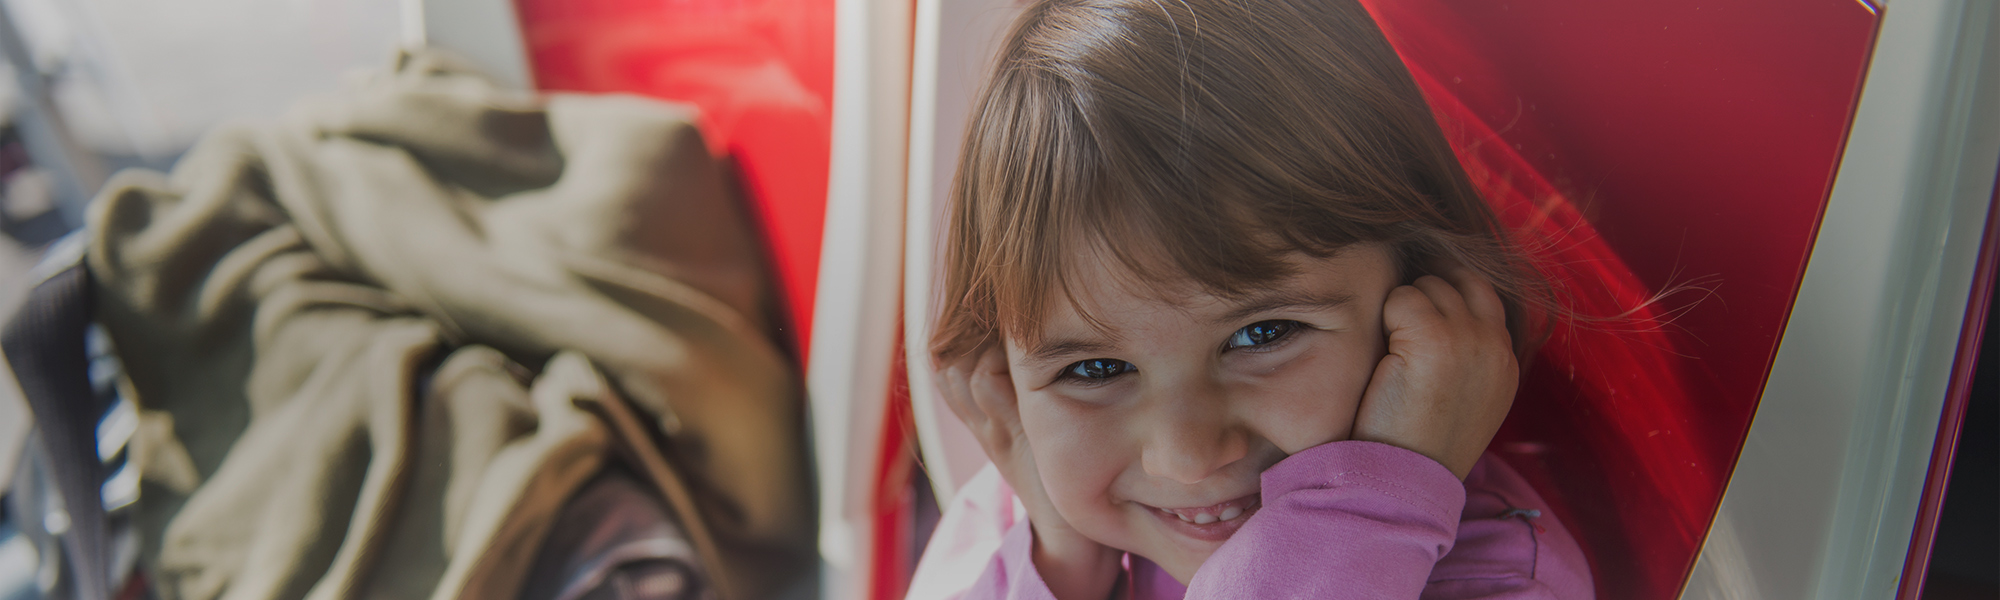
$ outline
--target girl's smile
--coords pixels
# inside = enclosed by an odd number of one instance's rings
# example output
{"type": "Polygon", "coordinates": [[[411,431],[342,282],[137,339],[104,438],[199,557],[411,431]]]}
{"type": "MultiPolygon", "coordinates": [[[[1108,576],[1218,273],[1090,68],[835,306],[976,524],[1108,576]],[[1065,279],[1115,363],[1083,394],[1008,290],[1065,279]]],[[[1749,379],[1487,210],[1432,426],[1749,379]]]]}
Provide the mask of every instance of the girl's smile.
{"type": "Polygon", "coordinates": [[[1071,291],[1077,302],[1055,301],[1032,340],[1007,340],[1009,371],[1019,399],[1020,423],[1052,505],[1080,534],[1151,560],[1182,581],[1259,510],[1260,473],[1292,453],[1350,436],[1360,399],[1386,349],[1381,313],[1384,300],[1402,279],[1388,251],[1378,244],[1356,244],[1329,258],[1292,255],[1293,277],[1241,297],[1220,297],[1191,286],[1162,288],[1138,283],[1107,256],[1081,258],[1071,291]]]}
{"type": "Polygon", "coordinates": [[[1166,522],[1167,526],[1183,535],[1199,540],[1217,542],[1226,541],[1261,505],[1260,495],[1251,494],[1218,504],[1186,508],[1170,508],[1151,507],[1159,518],[1166,522]]]}

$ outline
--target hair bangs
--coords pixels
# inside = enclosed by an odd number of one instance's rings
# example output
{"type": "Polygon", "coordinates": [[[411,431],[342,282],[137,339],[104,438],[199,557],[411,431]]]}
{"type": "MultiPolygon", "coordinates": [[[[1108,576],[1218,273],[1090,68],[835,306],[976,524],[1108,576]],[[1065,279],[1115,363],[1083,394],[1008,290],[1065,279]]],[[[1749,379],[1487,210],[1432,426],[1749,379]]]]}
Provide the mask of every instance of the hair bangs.
{"type": "Polygon", "coordinates": [[[1002,45],[999,61],[972,114],[951,193],[942,271],[944,292],[930,346],[935,357],[967,353],[1004,336],[1032,345],[1054,302],[1067,302],[1087,322],[1102,327],[1076,295],[1090,261],[1114,260],[1120,284],[1167,299],[1189,288],[1228,298],[1249,294],[1295,273],[1289,258],[1298,253],[1325,259],[1356,243],[1383,243],[1406,277],[1431,270],[1440,260],[1464,264],[1492,280],[1506,303],[1518,339],[1527,338],[1520,303],[1552,308],[1545,281],[1510,244],[1491,212],[1474,190],[1407,71],[1362,6],[1347,0],[1282,1],[1244,5],[1229,1],[1041,0],[1030,4],[1002,45]]]}

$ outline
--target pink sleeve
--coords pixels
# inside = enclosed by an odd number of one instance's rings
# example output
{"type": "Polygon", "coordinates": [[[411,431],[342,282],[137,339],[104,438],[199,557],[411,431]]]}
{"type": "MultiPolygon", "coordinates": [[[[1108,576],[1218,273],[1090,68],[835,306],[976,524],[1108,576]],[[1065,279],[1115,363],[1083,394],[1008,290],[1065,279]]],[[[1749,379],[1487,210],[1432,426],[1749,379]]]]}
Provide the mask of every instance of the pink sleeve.
{"type": "MultiPolygon", "coordinates": [[[[1462,484],[1438,463],[1408,450],[1365,442],[1337,442],[1309,449],[1286,459],[1263,474],[1264,506],[1197,572],[1187,598],[1542,598],[1585,600],[1593,598],[1591,575],[1576,543],[1535,491],[1501,461],[1484,456],[1462,484]]],[[[1054,599],[1032,564],[1032,531],[1011,492],[990,466],[971,480],[951,502],[919,565],[909,600],[983,599],[1054,599]]],[[[1134,598],[1180,598],[1180,586],[1141,558],[1133,557],[1134,598]]]]}
{"type": "Polygon", "coordinates": [[[1293,455],[1262,474],[1263,507],[1203,565],[1190,584],[1188,598],[1523,598],[1590,599],[1589,575],[1566,532],[1533,521],[1555,524],[1552,515],[1531,519],[1509,509],[1548,510],[1525,484],[1491,457],[1481,460],[1465,484],[1436,462],[1408,450],[1369,442],[1348,441],[1325,444],[1293,455]],[[1567,546],[1568,553],[1540,550],[1544,546],[1567,546]],[[1487,489],[1490,483],[1501,483],[1502,494],[1487,489]],[[1545,555],[1563,555],[1564,560],[1539,560],[1545,555]]]}
{"type": "Polygon", "coordinates": [[[1455,548],[1432,569],[1423,597],[1429,599],[1484,598],[1552,598],[1564,600],[1588,600],[1595,597],[1590,570],[1578,544],[1536,491],[1502,461],[1489,454],[1476,464],[1465,481],[1466,499],[1455,548]]]}
{"type": "Polygon", "coordinates": [[[1056,600],[1038,572],[1032,561],[1033,533],[1027,520],[1021,520],[1008,531],[998,551],[964,599],[969,600],[1056,600]]]}
{"type": "Polygon", "coordinates": [[[1032,563],[1032,530],[1021,507],[1008,486],[991,465],[986,466],[960,489],[947,508],[917,567],[906,600],[971,600],[1012,599],[1055,600],[1032,563]]]}

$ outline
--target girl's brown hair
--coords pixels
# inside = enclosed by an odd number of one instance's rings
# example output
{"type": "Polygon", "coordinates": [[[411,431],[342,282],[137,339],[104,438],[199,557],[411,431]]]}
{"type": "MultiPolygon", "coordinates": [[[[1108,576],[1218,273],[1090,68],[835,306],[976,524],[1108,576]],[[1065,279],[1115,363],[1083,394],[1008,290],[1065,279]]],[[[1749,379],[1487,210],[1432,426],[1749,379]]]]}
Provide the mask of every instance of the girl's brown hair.
{"type": "Polygon", "coordinates": [[[1240,296],[1293,274],[1284,257],[1294,252],[1325,258],[1351,244],[1376,241],[1392,249],[1407,280],[1443,258],[1483,274],[1500,291],[1519,352],[1539,340],[1523,307],[1550,308],[1547,283],[1515,249],[1464,172],[1411,77],[1367,12],[1353,0],[1040,0],[1029,6],[1011,31],[969,126],[951,193],[943,295],[930,350],[938,357],[960,356],[1004,335],[1032,345],[1042,316],[1057,293],[1074,303],[1068,283],[1076,258],[1102,250],[1145,282],[1193,282],[1222,297],[1240,296]]]}

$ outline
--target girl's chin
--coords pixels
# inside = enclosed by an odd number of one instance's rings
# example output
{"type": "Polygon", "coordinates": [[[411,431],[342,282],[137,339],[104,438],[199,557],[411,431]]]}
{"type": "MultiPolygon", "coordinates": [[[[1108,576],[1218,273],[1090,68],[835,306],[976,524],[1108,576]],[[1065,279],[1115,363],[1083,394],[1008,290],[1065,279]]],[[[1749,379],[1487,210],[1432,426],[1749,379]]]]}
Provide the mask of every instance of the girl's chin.
{"type": "Polygon", "coordinates": [[[1197,555],[1184,550],[1180,550],[1169,556],[1164,556],[1157,560],[1147,558],[1183,586],[1190,585],[1193,576],[1211,553],[1207,552],[1202,552],[1197,555]]]}

